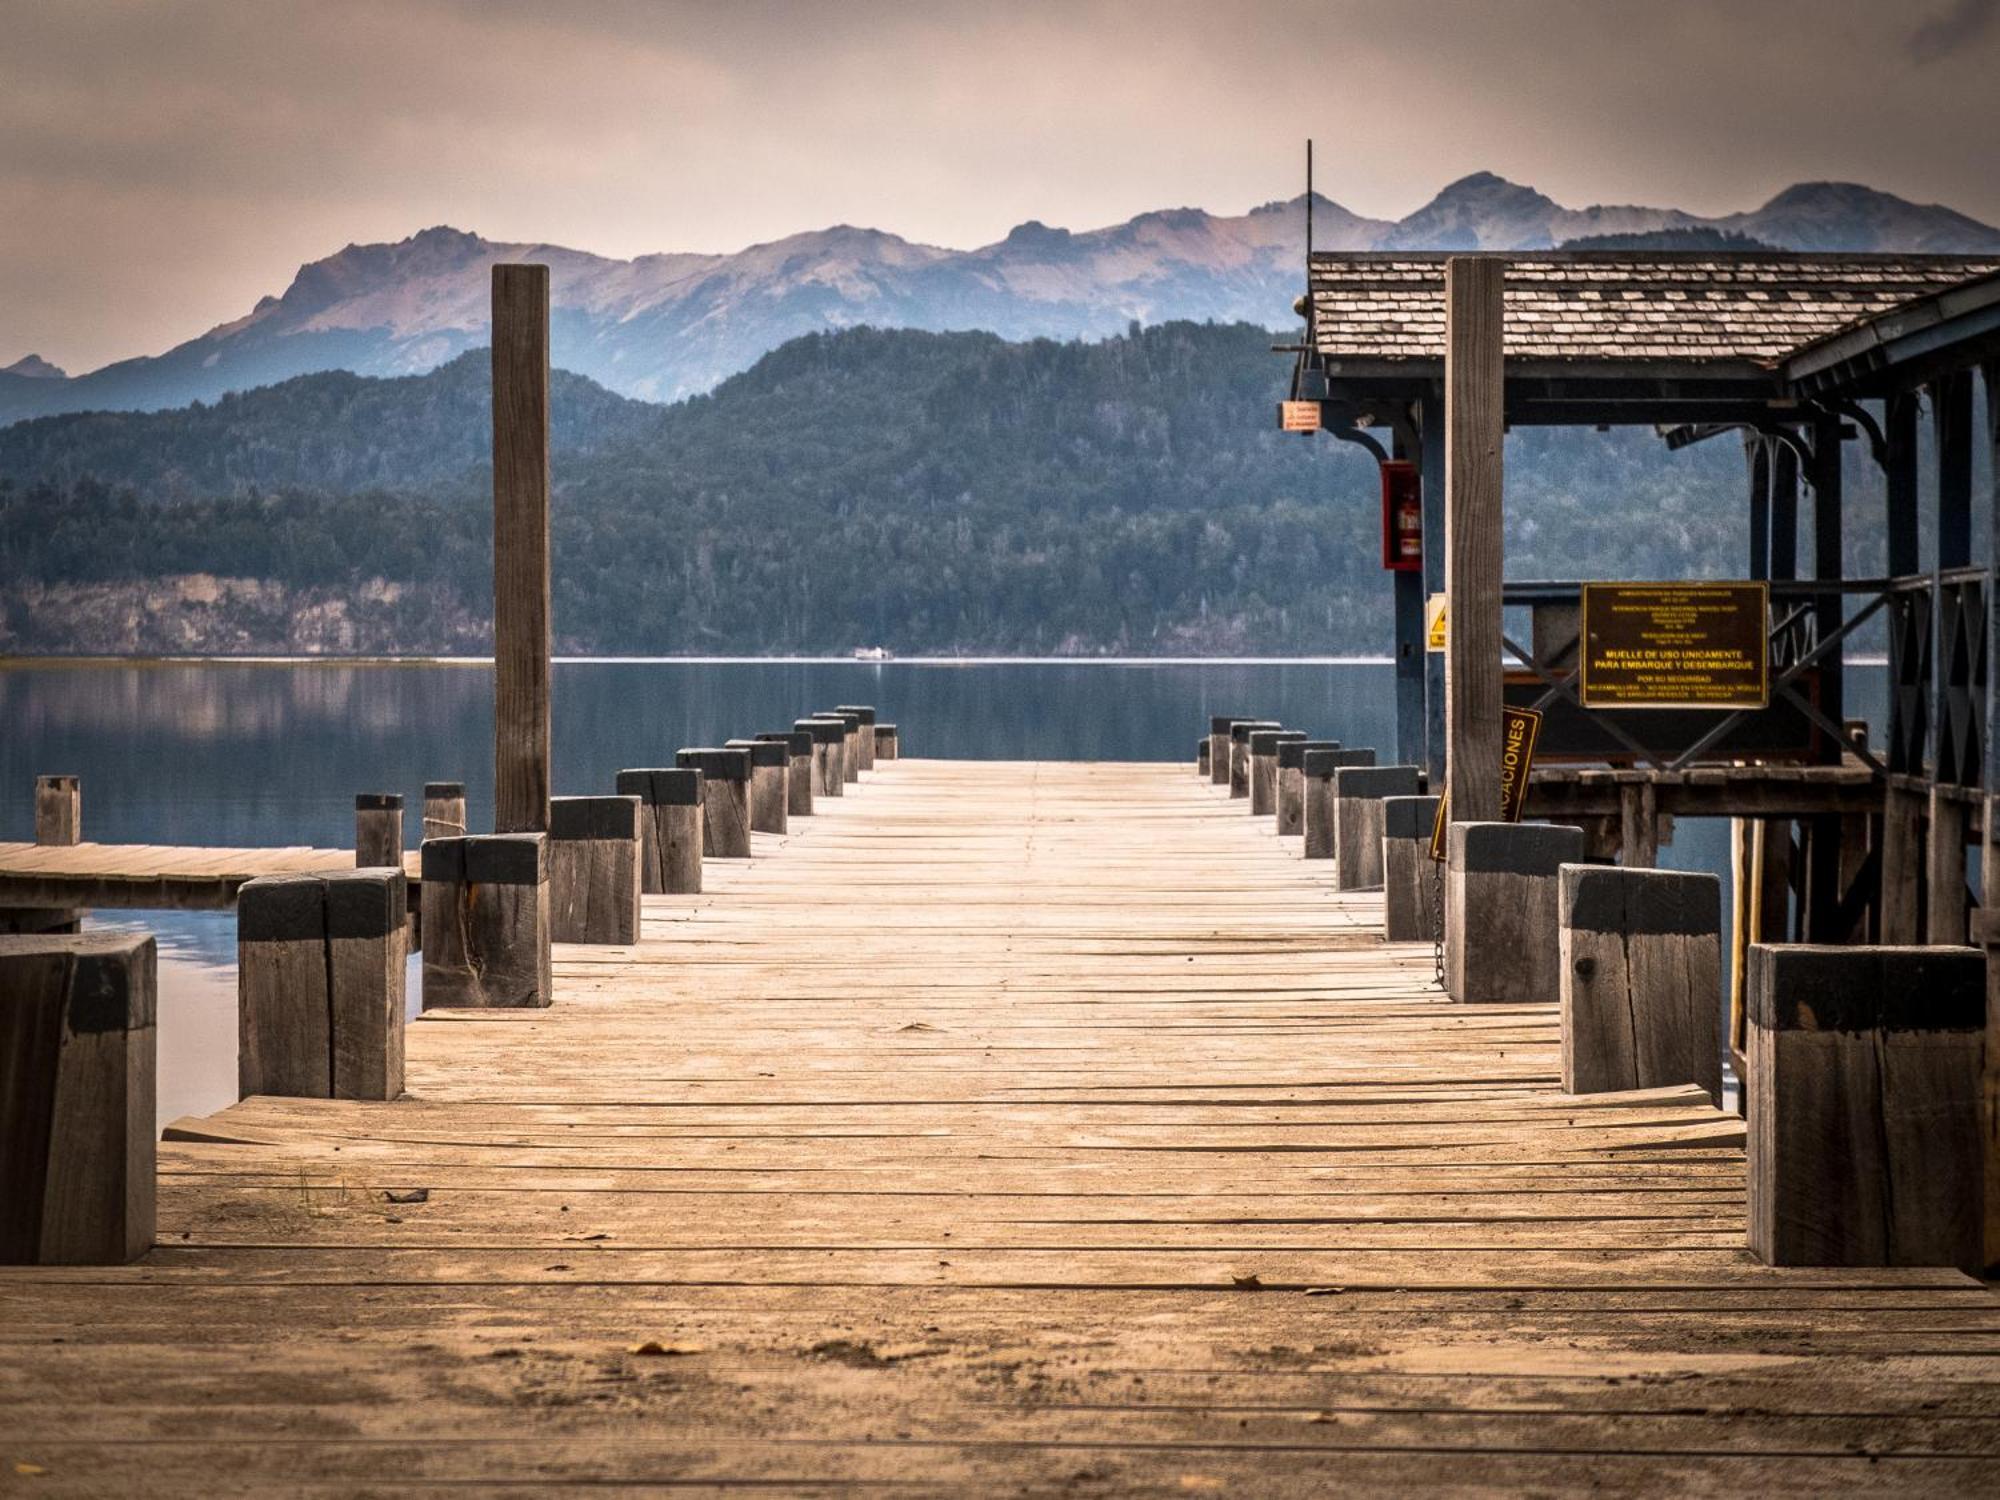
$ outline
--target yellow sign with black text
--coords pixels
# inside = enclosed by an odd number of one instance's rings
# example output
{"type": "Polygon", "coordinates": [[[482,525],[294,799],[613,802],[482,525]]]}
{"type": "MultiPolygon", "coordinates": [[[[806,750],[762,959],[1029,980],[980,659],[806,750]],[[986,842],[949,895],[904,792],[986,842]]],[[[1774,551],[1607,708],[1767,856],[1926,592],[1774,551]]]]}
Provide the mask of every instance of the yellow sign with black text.
{"type": "Polygon", "coordinates": [[[1582,586],[1580,697],[1585,708],[1760,709],[1769,706],[1768,586],[1761,582],[1689,582],[1685,583],[1588,583],[1582,586]]]}
{"type": "MultiPolygon", "coordinates": [[[[1501,803],[1500,820],[1509,823],[1521,822],[1535,748],[1542,722],[1542,714],[1536,710],[1511,706],[1502,706],[1501,803]]],[[[1449,787],[1439,798],[1431,840],[1430,858],[1441,863],[1446,860],[1446,831],[1449,825],[1449,787]]]]}

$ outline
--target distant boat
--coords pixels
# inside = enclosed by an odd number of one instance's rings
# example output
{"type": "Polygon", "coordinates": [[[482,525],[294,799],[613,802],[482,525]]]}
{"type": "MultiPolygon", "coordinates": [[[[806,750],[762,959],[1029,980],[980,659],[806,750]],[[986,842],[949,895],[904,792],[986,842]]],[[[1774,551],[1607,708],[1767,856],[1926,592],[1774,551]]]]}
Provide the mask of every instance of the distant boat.
{"type": "Polygon", "coordinates": [[[879,646],[870,646],[856,647],[852,654],[854,659],[865,661],[889,661],[894,659],[893,654],[887,647],[879,646]]]}

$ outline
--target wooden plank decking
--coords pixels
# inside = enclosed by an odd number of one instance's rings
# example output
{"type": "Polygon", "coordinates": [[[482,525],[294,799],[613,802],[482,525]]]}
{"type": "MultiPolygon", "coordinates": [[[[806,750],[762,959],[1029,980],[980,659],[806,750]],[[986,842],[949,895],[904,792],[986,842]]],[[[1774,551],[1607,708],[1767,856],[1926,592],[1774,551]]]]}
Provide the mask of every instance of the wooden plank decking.
{"type": "MultiPolygon", "coordinates": [[[[231,909],[242,884],[259,876],[309,874],[354,868],[355,851],[299,846],[252,848],[165,846],[112,843],[44,845],[22,842],[0,842],[0,907],[175,909],[231,909]]],[[[413,852],[404,857],[405,871],[413,881],[419,876],[418,856],[413,852]]]]}
{"type": "Polygon", "coordinates": [[[744,862],[711,866],[702,898],[648,898],[645,941],[633,949],[559,948],[552,1010],[433,1015],[410,1029],[408,1101],[381,1105],[247,1099],[163,1145],[160,1248],[130,1269],[0,1272],[0,1489],[27,1463],[37,1493],[548,1489],[566,1481],[822,1492],[1330,1494],[1345,1490],[1995,1493],[2000,1487],[2000,1304],[1954,1271],[1765,1270],[1744,1253],[1742,1126],[1688,1090],[1570,1100],[1559,1095],[1553,1007],[1456,1007],[1431,990],[1428,948],[1385,948],[1368,932],[1374,897],[1332,894],[1326,873],[1181,768],[900,762],[744,862]]]}

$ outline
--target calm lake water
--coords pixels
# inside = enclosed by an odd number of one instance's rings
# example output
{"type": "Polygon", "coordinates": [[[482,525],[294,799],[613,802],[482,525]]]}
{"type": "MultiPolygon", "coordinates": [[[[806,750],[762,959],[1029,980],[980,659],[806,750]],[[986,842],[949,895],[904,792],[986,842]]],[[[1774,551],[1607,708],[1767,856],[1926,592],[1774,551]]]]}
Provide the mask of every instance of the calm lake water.
{"type": "MultiPolygon", "coordinates": [[[[355,792],[402,791],[413,844],[425,781],[464,780],[471,827],[491,827],[492,670],[478,663],[367,665],[210,663],[0,669],[0,840],[32,838],[32,782],[38,773],[80,774],[85,837],[97,841],[254,846],[351,844],[355,792]]],[[[1394,745],[1393,678],[1386,662],[1087,662],[561,661],[554,668],[554,783],[559,794],[609,792],[619,768],[671,763],[675,749],[766,730],[837,702],[869,702],[900,728],[904,753],[920,757],[1076,760],[1189,760],[1211,713],[1252,713],[1389,755],[1394,745]]],[[[96,912],[92,924],[153,930],[161,948],[160,1119],[213,1111],[235,1100],[234,918],[226,913],[96,912]]],[[[1662,864],[1721,872],[1727,861],[1727,823],[1682,821],[1662,864]]]]}

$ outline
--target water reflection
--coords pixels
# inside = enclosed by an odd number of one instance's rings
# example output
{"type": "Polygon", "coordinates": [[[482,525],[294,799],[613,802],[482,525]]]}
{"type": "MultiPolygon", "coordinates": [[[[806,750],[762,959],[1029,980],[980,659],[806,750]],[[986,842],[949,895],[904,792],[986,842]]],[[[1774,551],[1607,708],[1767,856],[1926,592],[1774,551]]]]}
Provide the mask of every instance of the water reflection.
{"type": "MultiPolygon", "coordinates": [[[[32,838],[32,778],[57,771],[82,776],[84,836],[103,841],[255,846],[351,844],[356,791],[400,791],[408,798],[407,835],[414,845],[424,781],[464,780],[471,826],[491,826],[491,669],[474,664],[211,664],[0,668],[0,840],[32,838]]],[[[838,702],[870,702],[902,729],[906,754],[940,758],[1186,760],[1210,713],[1256,712],[1346,743],[1394,750],[1393,681],[1388,664],[1307,662],[1107,663],[593,662],[560,662],[555,672],[555,782],[559,793],[608,792],[619,768],[670,763],[675,749],[790,724],[797,715],[838,702]]],[[[161,1118],[213,1111],[235,1098],[234,919],[227,913],[103,912],[91,924],[144,927],[159,936],[161,968],[161,1118]]],[[[1727,823],[1682,821],[1662,864],[1723,873],[1729,852],[1727,823]]],[[[1879,721],[1883,688],[1874,672],[1848,687],[1849,711],[1879,721]]]]}

